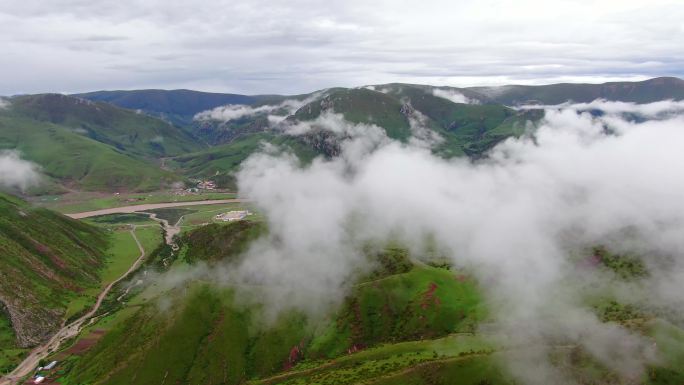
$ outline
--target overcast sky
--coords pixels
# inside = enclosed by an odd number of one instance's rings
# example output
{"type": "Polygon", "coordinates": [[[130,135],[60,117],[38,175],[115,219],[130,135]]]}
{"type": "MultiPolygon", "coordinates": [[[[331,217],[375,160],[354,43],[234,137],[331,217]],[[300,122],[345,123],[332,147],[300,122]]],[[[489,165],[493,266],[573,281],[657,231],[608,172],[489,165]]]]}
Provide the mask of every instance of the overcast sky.
{"type": "Polygon", "coordinates": [[[0,94],[46,92],[76,92],[101,89],[180,88],[243,93],[300,93],[333,86],[353,86],[391,82],[406,82],[461,86],[515,83],[534,84],[567,81],[598,82],[619,79],[637,80],[664,75],[684,76],[684,1],[640,0],[493,0],[333,1],[291,0],[212,0],[198,1],[154,0],[0,0],[0,94]]]}

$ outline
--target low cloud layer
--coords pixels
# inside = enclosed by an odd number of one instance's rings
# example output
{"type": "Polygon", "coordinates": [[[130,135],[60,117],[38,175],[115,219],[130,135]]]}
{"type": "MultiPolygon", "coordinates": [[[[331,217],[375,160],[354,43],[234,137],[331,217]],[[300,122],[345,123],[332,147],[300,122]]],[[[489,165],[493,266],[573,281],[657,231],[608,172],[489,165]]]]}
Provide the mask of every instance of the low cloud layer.
{"type": "Polygon", "coordinates": [[[479,101],[467,97],[461,93],[457,91],[450,89],[445,89],[435,88],[432,92],[434,96],[436,96],[441,98],[446,99],[454,103],[467,104],[479,104],[479,101]]]}
{"type": "Polygon", "coordinates": [[[262,114],[267,115],[270,122],[274,124],[280,122],[289,115],[294,113],[303,106],[315,100],[322,95],[322,92],[317,92],[308,97],[301,99],[287,99],[277,104],[271,105],[251,106],[247,105],[231,104],[198,113],[194,117],[195,120],[212,120],[228,122],[229,121],[262,114]]]}
{"type": "Polygon", "coordinates": [[[18,151],[0,151],[0,187],[18,189],[23,191],[32,186],[38,184],[40,180],[39,167],[35,164],[29,161],[23,160],[18,151]]]}
{"type": "Polygon", "coordinates": [[[665,100],[646,104],[639,104],[630,102],[610,101],[603,99],[597,99],[588,103],[575,103],[569,102],[557,105],[525,105],[516,108],[521,109],[534,109],[557,110],[571,110],[579,112],[594,111],[600,111],[606,114],[613,115],[634,114],[651,119],[667,117],[675,115],[680,115],[684,113],[684,101],[665,100]]]}
{"type": "Polygon", "coordinates": [[[279,106],[271,105],[265,105],[257,107],[253,107],[248,105],[242,105],[231,104],[223,106],[217,107],[211,110],[201,112],[195,115],[194,120],[208,120],[229,121],[238,119],[249,116],[253,116],[262,113],[268,113],[276,110],[279,106]]]}
{"type": "MultiPolygon", "coordinates": [[[[265,283],[278,288],[271,298],[273,308],[292,306],[313,313],[329,307],[343,296],[355,271],[367,267],[360,248],[368,241],[402,240],[418,257],[424,254],[428,235],[457,267],[471,272],[478,280],[494,313],[492,328],[507,344],[537,346],[507,362],[512,372],[528,384],[562,383],[564,375],[546,361],[550,340],[580,345],[598,361],[628,379],[639,378],[645,366],[658,360],[652,342],[616,324],[602,323],[582,300],[593,283],[615,282],[603,270],[579,271],[576,257],[593,245],[604,245],[617,252],[632,252],[643,256],[652,274],[636,288],[640,295],[621,299],[657,305],[681,315],[684,274],[684,186],[684,155],[684,115],[676,114],[654,121],[630,122],[615,116],[596,117],[569,109],[550,109],[532,137],[509,139],[492,150],[488,159],[474,163],[466,159],[443,160],[423,147],[394,142],[370,126],[355,126],[333,117],[321,122],[340,132],[354,132],[343,145],[341,157],[331,160],[318,159],[304,168],[293,155],[262,152],[247,159],[238,177],[241,195],[251,198],[267,217],[272,235],[255,243],[244,263],[236,268],[238,279],[265,283]]],[[[630,107],[659,116],[670,106],[654,104],[630,107]]],[[[612,292],[630,291],[624,284],[612,292]]]]}

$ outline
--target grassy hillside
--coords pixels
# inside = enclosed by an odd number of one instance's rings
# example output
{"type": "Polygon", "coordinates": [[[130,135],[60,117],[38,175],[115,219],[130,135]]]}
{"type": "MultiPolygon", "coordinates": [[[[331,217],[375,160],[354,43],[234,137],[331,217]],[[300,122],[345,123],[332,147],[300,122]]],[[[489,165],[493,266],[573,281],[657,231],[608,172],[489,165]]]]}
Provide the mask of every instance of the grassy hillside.
{"type": "Polygon", "coordinates": [[[342,114],[346,120],[355,123],[363,123],[374,124],[385,129],[389,137],[400,140],[405,140],[411,135],[409,122],[402,113],[402,103],[398,100],[382,93],[366,89],[361,87],[360,89],[344,89],[331,93],[319,101],[315,101],[304,106],[297,111],[294,116],[300,120],[313,120],[325,111],[342,114]]]}
{"type": "MultiPolygon", "coordinates": [[[[395,89],[387,94],[366,89],[337,89],[321,99],[310,103],[300,108],[291,119],[310,121],[327,111],[343,114],[346,120],[356,123],[374,124],[386,130],[388,137],[405,142],[412,134],[408,116],[415,110],[425,116],[424,125],[444,138],[444,142],[434,148],[435,152],[443,157],[464,156],[479,157],[501,140],[522,133],[527,121],[541,119],[541,115],[528,112],[519,112],[501,105],[491,104],[478,105],[458,104],[432,95],[431,88],[406,85],[395,85],[395,89]]],[[[264,141],[293,151],[305,162],[319,155],[330,158],[340,153],[339,138],[326,130],[316,130],[300,136],[288,136],[273,130],[269,130],[264,116],[241,118],[219,128],[214,124],[209,123],[203,136],[213,141],[229,140],[229,142],[194,153],[175,157],[171,163],[188,176],[213,177],[223,185],[232,186],[232,174],[247,157],[258,150],[264,141]]]]}
{"type": "Polygon", "coordinates": [[[462,283],[433,268],[407,272],[392,280],[379,280],[359,286],[346,302],[346,308],[354,309],[351,316],[344,310],[333,320],[324,322],[317,330],[308,327],[304,316],[293,312],[282,314],[275,323],[263,324],[259,308],[238,303],[231,289],[220,289],[197,283],[181,290],[187,293],[184,297],[178,289],[161,295],[172,304],[162,310],[153,302],[140,305],[135,313],[112,329],[90,350],[80,356],[72,356],[65,365],[67,376],[61,382],[68,384],[96,383],[119,384],[129,383],[134,379],[143,383],[160,383],[165,380],[174,383],[237,384],[249,379],[267,377],[288,369],[306,360],[317,362],[374,346],[382,342],[396,342],[413,339],[417,335],[442,336],[459,329],[458,324],[451,326],[450,321],[476,317],[471,308],[479,300],[458,302],[442,306],[434,305],[442,299],[449,301],[448,293],[461,294],[473,290],[472,283],[462,283]],[[433,292],[432,303],[424,304],[427,291],[433,292]],[[435,292],[430,284],[434,281],[442,287],[435,292]],[[385,308],[385,317],[374,315],[385,308]],[[419,329],[410,329],[417,324],[419,329]],[[402,334],[407,329],[412,333],[402,334]]]}
{"type": "MultiPolygon", "coordinates": [[[[642,82],[620,82],[600,84],[559,84],[540,86],[518,86],[455,88],[443,87],[439,89],[459,92],[480,104],[456,103],[434,95],[436,87],[406,84],[375,85],[376,91],[365,88],[347,89],[339,88],[327,90],[325,95],[299,109],[292,118],[305,121],[314,119],[326,110],[341,114],[353,123],[377,124],[392,138],[405,142],[411,135],[409,118],[413,109],[425,116],[424,125],[445,139],[433,150],[442,157],[465,156],[479,158],[504,138],[522,134],[529,121],[535,122],[543,117],[540,111],[518,112],[505,106],[529,101],[552,104],[568,101],[589,101],[599,98],[639,102],[684,98],[684,81],[674,78],[658,78],[642,82]]],[[[277,95],[248,97],[243,95],[206,93],[184,90],[167,91],[157,90],[105,91],[79,95],[90,100],[106,101],[123,107],[140,109],[159,116],[175,117],[204,142],[211,143],[214,147],[202,149],[183,133],[160,135],[153,129],[138,130],[130,127],[145,127],[151,122],[160,122],[128,111],[127,118],[109,119],[124,110],[98,103],[98,117],[106,116],[108,121],[120,122],[107,130],[99,129],[92,115],[86,124],[82,113],[62,114],[50,111],[49,105],[59,105],[80,99],[50,96],[30,97],[25,104],[35,107],[33,117],[69,126],[74,131],[86,130],[88,136],[113,146],[115,150],[126,154],[156,156],[177,155],[169,164],[176,167],[184,176],[214,178],[221,186],[234,187],[234,172],[242,161],[258,149],[263,141],[291,149],[306,162],[317,155],[332,157],[340,153],[339,140],[323,130],[296,137],[289,137],[271,130],[265,113],[242,117],[228,122],[209,121],[192,122],[193,114],[225,104],[248,104],[254,106],[281,103],[286,97],[277,95]],[[145,124],[129,121],[133,116],[140,120],[148,119],[145,124]]],[[[135,189],[154,189],[169,177],[147,167],[139,180],[131,180],[132,176],[126,176],[124,171],[134,169],[129,160],[125,162],[106,159],[99,163],[106,165],[126,164],[112,174],[115,181],[102,181],[100,177],[82,184],[86,189],[111,189],[113,185],[133,185],[135,189]]],[[[74,180],[81,180],[85,174],[82,170],[70,170],[74,165],[67,162],[67,167],[57,167],[74,180]]],[[[70,109],[75,111],[92,110],[83,101],[70,109]]],[[[56,162],[43,159],[41,164],[50,166],[56,162]]],[[[312,94],[289,97],[303,99],[312,94]]]]}
{"type": "MultiPolygon", "coordinates": [[[[446,157],[464,155],[476,157],[480,156],[500,141],[510,136],[519,135],[527,120],[539,120],[542,116],[525,115],[505,106],[497,104],[473,104],[455,103],[444,98],[433,95],[434,87],[409,85],[405,84],[395,84],[384,88],[385,91],[397,98],[411,104],[411,106],[429,118],[428,124],[446,140],[436,149],[437,153],[446,157]]],[[[474,96],[466,92],[469,98],[477,100],[474,96]]]]}
{"type": "Polygon", "coordinates": [[[83,136],[64,126],[5,114],[0,111],[0,149],[15,149],[20,151],[24,158],[40,165],[42,174],[70,187],[96,191],[127,190],[151,190],[158,189],[165,184],[178,178],[170,173],[163,171],[153,164],[124,154],[107,145],[83,136]]]}
{"type": "Polygon", "coordinates": [[[139,191],[156,190],[179,178],[171,173],[160,169],[153,157],[172,151],[176,153],[198,148],[188,136],[160,121],[110,106],[97,104],[58,95],[39,95],[41,96],[13,98],[11,107],[0,110],[0,149],[19,149],[23,157],[41,166],[41,173],[49,178],[44,182],[53,182],[72,188],[95,191],[139,191]]]}
{"type": "Polygon", "coordinates": [[[230,261],[237,257],[247,249],[251,241],[257,238],[266,231],[264,224],[259,222],[245,221],[241,221],[227,225],[211,224],[183,235],[178,244],[186,249],[182,252],[184,261],[191,264],[201,261],[205,262],[230,261]]]}
{"type": "MultiPolygon", "coordinates": [[[[480,157],[497,143],[510,136],[522,133],[528,121],[535,121],[541,118],[540,112],[517,112],[504,106],[528,102],[554,104],[572,100],[580,102],[601,98],[639,102],[684,98],[684,81],[676,78],[658,78],[640,82],[619,82],[600,84],[556,84],[540,86],[513,86],[457,88],[443,87],[439,89],[455,91],[481,104],[460,104],[432,95],[437,87],[406,84],[375,85],[376,91],[364,88],[347,89],[339,88],[327,90],[325,96],[302,107],[294,114],[294,118],[303,121],[315,119],[325,110],[342,114],[350,122],[375,124],[385,129],[390,138],[405,141],[411,134],[407,104],[427,117],[424,125],[440,134],[446,140],[434,150],[444,157],[463,156],[480,157]]],[[[258,96],[207,93],[185,90],[140,90],[135,91],[104,91],[78,95],[89,100],[105,101],[127,108],[139,109],[180,122],[204,141],[218,146],[206,150],[195,148],[196,151],[171,145],[164,148],[164,154],[184,153],[176,159],[176,164],[185,175],[206,177],[214,175],[223,186],[234,183],[231,174],[240,162],[257,149],[262,139],[274,143],[285,143],[307,159],[317,154],[334,157],[340,150],[324,131],[290,139],[270,130],[265,114],[244,117],[228,122],[191,122],[196,113],[226,104],[248,104],[254,106],[279,103],[288,98],[304,99],[307,95],[288,97],[276,95],[258,96]]],[[[159,156],[161,152],[155,150],[149,136],[133,145],[122,140],[110,142],[122,151],[142,151],[159,156]]]]}
{"type": "Polygon", "coordinates": [[[49,122],[70,128],[76,133],[111,146],[117,150],[134,156],[149,157],[167,156],[192,151],[202,147],[197,144],[196,139],[184,131],[159,119],[154,118],[125,109],[120,108],[108,103],[95,102],[59,94],[43,94],[39,95],[20,96],[13,98],[11,110],[13,114],[43,122],[49,122]]]}
{"type": "MultiPolygon", "coordinates": [[[[310,319],[295,311],[284,312],[277,319],[264,322],[261,306],[236,296],[235,287],[214,285],[197,279],[169,290],[150,283],[125,305],[92,326],[82,339],[55,357],[63,361],[56,374],[62,384],[196,383],[207,384],[433,384],[516,384],[503,363],[510,355],[525,354],[528,346],[501,347],[488,334],[478,334],[478,324],[489,317],[475,281],[462,272],[413,263],[406,249],[391,247],[368,257],[377,261],[376,269],[359,279],[337,310],[324,317],[310,319]]],[[[183,236],[179,258],[161,270],[171,274],[188,269],[187,263],[205,262],[216,263],[223,257],[232,259],[264,229],[258,223],[242,222],[225,225],[214,225],[198,228],[183,236]]],[[[684,373],[679,363],[684,356],[684,330],[663,320],[638,318],[642,321],[641,331],[661,348],[661,366],[650,367],[638,384],[681,384],[684,373]]],[[[573,380],[588,384],[628,384],[597,362],[579,346],[561,341],[548,347],[555,366],[573,380]]],[[[613,322],[629,322],[635,317],[622,312],[628,319],[613,322]]],[[[256,295],[259,287],[249,288],[256,295]]]]}
{"type": "Polygon", "coordinates": [[[208,143],[215,146],[217,145],[228,144],[236,140],[252,135],[262,133],[269,130],[270,124],[266,115],[262,114],[258,116],[248,116],[229,121],[203,120],[193,122],[192,127],[193,132],[208,143]]]}
{"type": "Polygon", "coordinates": [[[295,153],[302,161],[308,162],[321,152],[305,143],[300,138],[280,135],[270,131],[257,133],[240,137],[229,143],[217,146],[198,152],[176,157],[169,163],[180,169],[182,173],[189,176],[209,178],[216,180],[219,186],[234,187],[235,182],[233,175],[238,168],[242,161],[261,148],[263,143],[270,143],[295,153]]]}
{"type": "Polygon", "coordinates": [[[12,364],[12,350],[31,346],[49,337],[60,325],[69,300],[79,292],[99,283],[98,270],[103,266],[107,239],[103,231],[45,209],[37,209],[9,196],[0,194],[0,283],[0,308],[0,341],[4,341],[0,346],[0,368],[12,364]]]}
{"type": "Polygon", "coordinates": [[[89,100],[106,102],[124,108],[135,110],[141,110],[148,114],[162,118],[176,124],[185,125],[192,123],[192,119],[197,113],[227,104],[251,104],[257,101],[257,97],[233,94],[212,93],[189,90],[137,90],[99,91],[74,95],[89,100]]]}

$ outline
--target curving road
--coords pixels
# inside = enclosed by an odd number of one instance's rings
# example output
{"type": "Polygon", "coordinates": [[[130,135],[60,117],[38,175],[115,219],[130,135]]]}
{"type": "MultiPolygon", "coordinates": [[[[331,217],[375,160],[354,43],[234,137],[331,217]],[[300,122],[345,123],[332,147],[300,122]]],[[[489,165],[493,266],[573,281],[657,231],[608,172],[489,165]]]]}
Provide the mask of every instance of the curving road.
{"type": "Polygon", "coordinates": [[[135,234],[135,225],[130,232],[136,243],[140,251],[140,255],[130,268],[120,277],[106,286],[97,298],[95,305],[84,315],[61,329],[48,341],[44,344],[34,348],[28,356],[10,373],[0,379],[0,385],[9,385],[18,384],[22,378],[32,373],[34,369],[38,366],[39,361],[58,349],[62,342],[76,336],[80,331],[82,324],[96,313],[107,295],[113,286],[125,278],[138,267],[145,257],[145,251],[139,240],[135,234]]]}
{"type": "Polygon", "coordinates": [[[157,209],[187,206],[206,205],[210,205],[226,203],[240,203],[249,202],[245,199],[222,199],[218,200],[191,201],[183,202],[174,202],[151,204],[145,204],[119,207],[97,210],[77,213],[65,214],[65,215],[75,219],[79,219],[103,215],[122,213],[132,213],[157,209]]]}
{"type": "MultiPolygon", "coordinates": [[[[135,225],[131,233],[141,253],[139,257],[129,269],[120,277],[106,286],[97,298],[95,305],[86,314],[69,324],[63,327],[47,342],[33,349],[29,355],[10,373],[0,379],[0,385],[9,385],[18,384],[21,379],[31,373],[38,365],[39,361],[58,349],[62,342],[76,336],[80,331],[82,325],[98,311],[104,299],[114,285],[124,279],[139,266],[145,256],[145,251],[135,234],[135,225]]],[[[220,200],[188,201],[184,202],[172,202],[152,204],[145,204],[119,207],[69,214],[64,214],[74,219],[79,219],[109,214],[141,212],[160,222],[167,231],[167,243],[171,244],[172,237],[180,230],[175,226],[171,226],[167,221],[156,218],[155,214],[147,213],[143,211],[165,208],[202,205],[210,205],[228,203],[243,203],[248,201],[244,199],[222,199],[220,200]]]]}

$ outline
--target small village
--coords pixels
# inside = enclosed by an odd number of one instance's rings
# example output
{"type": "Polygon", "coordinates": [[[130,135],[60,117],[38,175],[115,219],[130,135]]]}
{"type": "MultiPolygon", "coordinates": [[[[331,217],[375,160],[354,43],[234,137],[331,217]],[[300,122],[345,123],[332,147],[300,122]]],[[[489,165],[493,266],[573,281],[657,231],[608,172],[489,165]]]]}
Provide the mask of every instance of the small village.
{"type": "Polygon", "coordinates": [[[191,179],[190,181],[196,185],[193,187],[189,187],[183,190],[178,191],[176,195],[182,195],[198,193],[204,191],[216,191],[218,190],[215,182],[211,180],[203,180],[191,179]]]}

